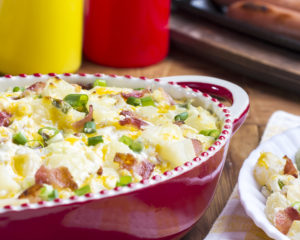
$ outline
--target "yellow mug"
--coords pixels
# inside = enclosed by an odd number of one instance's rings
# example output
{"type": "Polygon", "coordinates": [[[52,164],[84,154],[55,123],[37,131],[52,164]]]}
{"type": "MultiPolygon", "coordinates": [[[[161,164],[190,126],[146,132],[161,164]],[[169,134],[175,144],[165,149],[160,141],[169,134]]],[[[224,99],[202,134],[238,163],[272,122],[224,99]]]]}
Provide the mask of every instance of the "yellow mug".
{"type": "Polygon", "coordinates": [[[82,44],[83,6],[83,0],[0,0],[0,74],[10,74],[14,75],[22,73],[30,74],[38,72],[43,73],[55,72],[57,73],[72,72],[77,70],[81,64],[82,44]]]}

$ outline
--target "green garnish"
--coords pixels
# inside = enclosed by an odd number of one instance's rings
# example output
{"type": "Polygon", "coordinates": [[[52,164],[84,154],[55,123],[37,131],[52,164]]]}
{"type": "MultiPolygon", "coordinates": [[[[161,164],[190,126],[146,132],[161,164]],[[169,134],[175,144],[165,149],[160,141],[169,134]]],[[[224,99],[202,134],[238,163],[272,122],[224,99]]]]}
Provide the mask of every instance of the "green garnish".
{"type": "Polygon", "coordinates": [[[42,127],[44,128],[40,128],[38,131],[38,134],[42,136],[44,141],[47,141],[55,136],[59,133],[59,130],[55,128],[49,127],[42,127]]]}
{"type": "Polygon", "coordinates": [[[219,137],[220,133],[221,132],[217,129],[213,129],[215,130],[211,130],[210,135],[210,136],[215,138],[215,139],[219,137]]]}
{"type": "Polygon", "coordinates": [[[181,121],[185,121],[188,117],[188,113],[187,112],[183,112],[179,114],[174,117],[174,119],[176,122],[181,121]]]}
{"type": "Polygon", "coordinates": [[[134,90],[144,90],[146,88],[141,88],[143,87],[139,88],[134,88],[134,90]]]}
{"type": "Polygon", "coordinates": [[[72,107],[78,111],[82,112],[86,112],[87,110],[86,105],[88,101],[88,95],[84,94],[70,94],[66,96],[65,96],[63,100],[72,106],[72,107]]]}
{"type": "Polygon", "coordinates": [[[94,121],[89,121],[91,122],[86,122],[84,125],[83,132],[86,133],[92,133],[96,132],[96,125],[94,121]]]}
{"type": "Polygon", "coordinates": [[[58,198],[58,191],[51,186],[52,185],[44,184],[42,188],[40,190],[39,196],[44,200],[49,201],[53,200],[57,198],[58,198]]]}
{"type": "Polygon", "coordinates": [[[64,100],[57,99],[53,99],[52,101],[52,105],[56,107],[57,108],[59,108],[62,112],[66,114],[71,109],[71,105],[66,102],[62,101],[64,100]]]}
{"type": "Polygon", "coordinates": [[[155,106],[155,104],[151,96],[147,96],[145,97],[144,97],[140,99],[141,101],[141,105],[144,106],[155,106]]]}
{"type": "Polygon", "coordinates": [[[92,191],[91,190],[91,189],[89,185],[86,185],[74,191],[77,196],[81,196],[86,194],[92,191]]]}
{"type": "Polygon", "coordinates": [[[139,153],[143,150],[143,146],[141,142],[137,141],[135,141],[129,137],[128,137],[124,135],[118,140],[121,142],[129,146],[129,148],[135,152],[139,153]]]}
{"type": "Polygon", "coordinates": [[[134,97],[130,96],[132,97],[128,97],[127,102],[126,100],[127,104],[129,104],[135,106],[140,106],[141,104],[141,99],[134,97]]]}
{"type": "Polygon", "coordinates": [[[201,130],[199,133],[206,136],[210,136],[215,138],[216,139],[218,138],[220,134],[220,130],[216,129],[207,129],[205,130],[201,130]]]}
{"type": "Polygon", "coordinates": [[[98,135],[100,136],[90,137],[88,139],[88,146],[94,146],[98,144],[103,142],[103,140],[102,136],[98,135]]]}
{"type": "Polygon", "coordinates": [[[129,148],[135,152],[139,153],[143,150],[143,146],[141,142],[137,141],[134,141],[133,143],[129,145],[129,148]]]}
{"type": "Polygon", "coordinates": [[[131,138],[124,135],[118,140],[121,142],[129,146],[133,143],[133,139],[131,139],[131,138]]]}
{"type": "Polygon", "coordinates": [[[280,188],[281,190],[285,184],[279,179],[278,182],[278,184],[280,188]]]}
{"type": "Polygon", "coordinates": [[[191,102],[190,101],[177,105],[180,107],[188,109],[190,108],[191,102]]]}
{"type": "Polygon", "coordinates": [[[125,186],[132,182],[132,177],[130,176],[121,176],[119,182],[118,181],[116,185],[117,187],[121,186],[125,186]]]}
{"type": "Polygon", "coordinates": [[[93,86],[94,87],[98,86],[105,87],[107,86],[105,85],[107,85],[105,80],[101,79],[98,79],[94,81],[93,86]]]}
{"type": "Polygon", "coordinates": [[[296,203],[295,201],[292,205],[292,207],[298,211],[299,213],[300,211],[300,203],[298,200],[296,203]]]}
{"type": "Polygon", "coordinates": [[[23,87],[15,86],[13,89],[13,92],[22,92],[26,89],[23,87]]]}
{"type": "Polygon", "coordinates": [[[20,132],[18,133],[13,135],[13,143],[20,145],[25,145],[27,142],[27,138],[20,132]]]}

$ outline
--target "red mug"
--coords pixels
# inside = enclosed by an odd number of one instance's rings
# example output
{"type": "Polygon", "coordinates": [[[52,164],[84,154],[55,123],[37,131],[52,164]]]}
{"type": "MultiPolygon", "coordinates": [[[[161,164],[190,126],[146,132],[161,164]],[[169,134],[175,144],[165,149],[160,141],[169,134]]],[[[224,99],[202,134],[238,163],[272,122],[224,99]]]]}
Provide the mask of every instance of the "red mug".
{"type": "Polygon", "coordinates": [[[169,31],[168,24],[170,9],[170,0],[85,0],[85,21],[84,44],[84,55],[90,60],[103,65],[118,67],[140,67],[153,64],[163,59],[167,55],[169,46],[169,31]]]}

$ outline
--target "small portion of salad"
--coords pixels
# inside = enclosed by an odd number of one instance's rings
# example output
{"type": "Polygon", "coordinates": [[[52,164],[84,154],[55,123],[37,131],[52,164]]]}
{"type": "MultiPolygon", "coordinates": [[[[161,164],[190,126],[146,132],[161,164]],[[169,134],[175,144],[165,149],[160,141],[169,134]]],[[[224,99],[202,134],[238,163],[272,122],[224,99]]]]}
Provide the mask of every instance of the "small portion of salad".
{"type": "Polygon", "coordinates": [[[262,194],[267,198],[265,212],[267,217],[276,228],[284,234],[285,234],[293,240],[300,240],[300,183],[298,167],[300,162],[300,153],[297,153],[295,159],[296,165],[289,157],[285,156],[281,158],[269,152],[262,152],[255,166],[254,175],[257,182],[261,187],[262,194]]]}

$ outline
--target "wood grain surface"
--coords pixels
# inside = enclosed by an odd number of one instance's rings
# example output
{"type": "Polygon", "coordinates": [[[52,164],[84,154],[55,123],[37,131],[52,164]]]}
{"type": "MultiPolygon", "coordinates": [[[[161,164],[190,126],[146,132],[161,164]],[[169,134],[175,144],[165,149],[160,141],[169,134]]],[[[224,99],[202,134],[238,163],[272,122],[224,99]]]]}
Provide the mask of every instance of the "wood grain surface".
{"type": "Polygon", "coordinates": [[[258,145],[266,124],[272,113],[277,110],[281,110],[300,115],[300,97],[298,93],[288,92],[265,83],[257,82],[257,81],[232,72],[225,69],[208,60],[186,54],[177,49],[172,48],[169,55],[166,59],[155,65],[143,68],[124,69],[99,66],[88,61],[84,61],[82,66],[78,72],[97,73],[112,73],[122,75],[129,74],[135,76],[145,76],[151,78],[173,75],[202,75],[211,76],[224,79],[235,83],[244,88],[249,95],[250,99],[250,113],[248,118],[245,123],[232,138],[224,170],[217,188],[215,196],[211,204],[202,218],[197,223],[194,227],[182,240],[200,240],[204,238],[210,229],[213,223],[218,216],[225,205],[237,181],[239,170],[244,160],[253,149],[258,145]]]}
{"type": "Polygon", "coordinates": [[[256,39],[233,31],[217,25],[204,19],[180,13],[174,13],[171,18],[170,26],[171,32],[171,39],[177,46],[193,53],[204,56],[221,65],[248,76],[291,90],[300,92],[300,53],[293,52],[256,39]]]}

